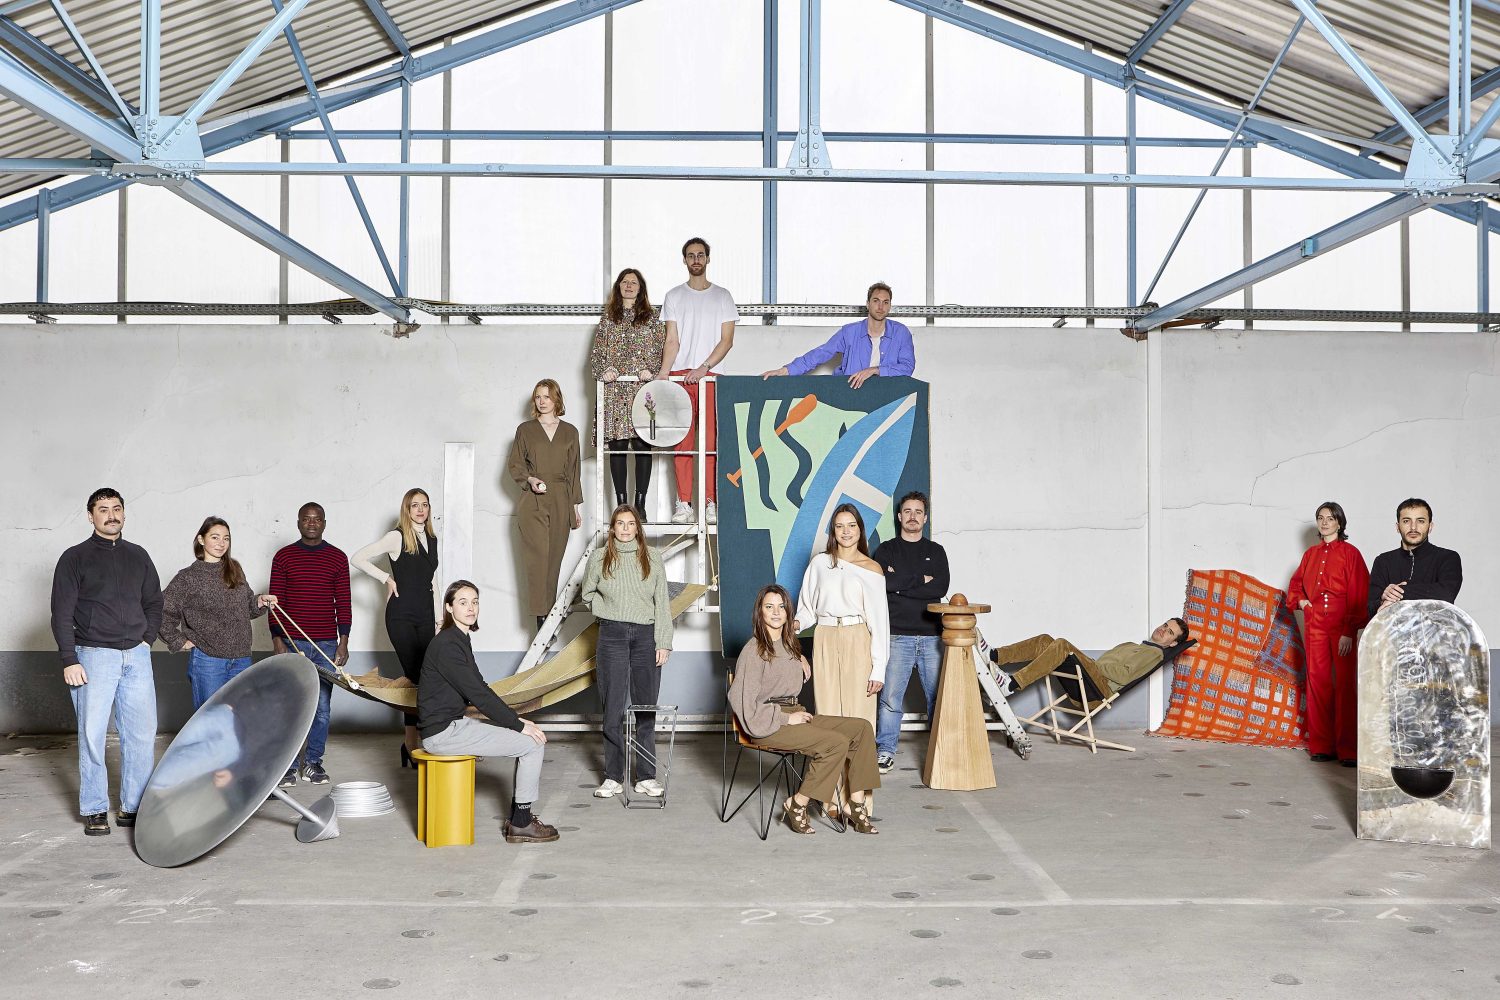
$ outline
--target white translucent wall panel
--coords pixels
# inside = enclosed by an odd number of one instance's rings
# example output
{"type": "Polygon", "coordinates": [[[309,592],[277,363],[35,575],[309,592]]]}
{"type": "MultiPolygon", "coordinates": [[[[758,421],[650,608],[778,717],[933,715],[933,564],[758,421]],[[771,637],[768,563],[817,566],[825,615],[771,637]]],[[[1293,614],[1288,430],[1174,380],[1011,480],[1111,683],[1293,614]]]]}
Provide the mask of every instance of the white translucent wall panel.
{"type": "MultiPolygon", "coordinates": [[[[391,285],[369,238],[344,178],[340,176],[291,177],[289,207],[291,237],[359,280],[384,293],[392,293],[391,285]]],[[[355,179],[394,270],[396,266],[399,218],[398,199],[399,183],[395,178],[361,177],[355,179]]],[[[330,115],[336,129],[399,128],[401,98],[395,91],[330,115]]],[[[294,302],[348,297],[346,293],[294,265],[288,272],[288,298],[294,302]]],[[[344,148],[350,160],[397,161],[401,157],[398,141],[349,141],[344,148]]],[[[332,163],[337,161],[328,143],[302,139],[293,144],[291,157],[300,162],[332,163]]],[[[300,127],[316,128],[315,122],[300,127]]],[[[378,316],[367,321],[380,322],[378,316]]]]}
{"type": "MultiPolygon", "coordinates": [[[[1476,228],[1471,224],[1430,210],[1412,217],[1410,224],[1410,247],[1412,294],[1412,309],[1417,310],[1467,311],[1478,310],[1476,228]]],[[[1455,329],[1450,325],[1443,327],[1417,326],[1413,329],[1455,329]]],[[[1492,257],[1492,269],[1500,263],[1492,257]]]]}
{"type": "MultiPolygon", "coordinates": [[[[595,301],[602,279],[599,247],[602,239],[602,181],[530,178],[455,179],[452,184],[452,293],[456,301],[479,303],[512,302],[570,303],[595,301]]],[[[516,162],[526,155],[548,155],[562,162],[598,162],[600,143],[454,143],[455,159],[487,155],[516,162]]]]}
{"type": "MultiPolygon", "coordinates": [[[[925,188],[919,184],[815,183],[780,185],[780,219],[779,300],[798,303],[863,303],[867,287],[878,279],[892,286],[897,303],[921,303],[925,297],[925,188]]],[[[847,167],[869,166],[904,152],[885,144],[852,144],[842,147],[839,154],[847,167]]]]}
{"type": "MultiPolygon", "coordinates": [[[[1020,53],[968,31],[939,22],[934,25],[934,88],[937,131],[1054,134],[1077,134],[1083,132],[1082,77],[1043,60],[1020,53]]],[[[902,26],[918,40],[915,68],[919,87],[922,53],[920,42],[924,19],[914,16],[916,21],[902,26]]],[[[1112,88],[1099,84],[1095,92],[1112,88]]]]}
{"type": "MultiPolygon", "coordinates": [[[[130,189],[127,219],[127,299],[142,301],[276,302],[278,292],[278,256],[164,188],[138,184],[130,189]]],[[[206,179],[208,186],[274,227],[277,223],[280,203],[278,178],[267,176],[223,176],[206,179]]],[[[235,149],[230,158],[236,161],[257,162],[276,159],[276,145],[270,140],[263,140],[235,149]]],[[[223,323],[222,317],[181,317],[181,322],[223,323]]],[[[246,322],[275,322],[275,317],[247,317],[246,322]]]]}
{"type": "MultiPolygon", "coordinates": [[[[618,180],[613,183],[612,254],[614,271],[635,266],[645,275],[654,300],[659,303],[667,289],[687,279],[681,255],[682,243],[697,235],[711,244],[710,280],[728,289],[739,303],[761,301],[761,186],[758,182],[618,180]]],[[[739,166],[759,164],[759,149],[745,143],[614,143],[614,160],[618,163],[668,163],[693,166],[739,166]]],[[[596,292],[581,301],[601,301],[615,274],[602,275],[596,292]]]]}
{"type": "MultiPolygon", "coordinates": [[[[0,301],[31,301],[36,293],[36,277],[35,273],[36,255],[37,224],[33,222],[13,227],[0,233],[0,290],[0,301]]],[[[0,315],[0,322],[31,322],[23,316],[0,315]]],[[[2,203],[7,204],[26,199],[16,198],[2,203]]]]}
{"type": "MultiPolygon", "coordinates": [[[[762,6],[759,0],[694,0],[690,2],[640,3],[614,13],[614,126],[621,129],[758,130],[761,122],[762,6]]],[[[577,49],[564,56],[568,68],[585,68],[582,55],[577,49]]],[[[791,61],[794,75],[796,64],[794,41],[791,61]]]]}
{"type": "MultiPolygon", "coordinates": [[[[1084,200],[1078,188],[1026,188],[1010,186],[951,185],[936,188],[935,261],[935,303],[941,304],[988,305],[1082,305],[1085,299],[1084,200]]],[[[939,169],[953,170],[1081,172],[1084,156],[1078,147],[966,146],[939,147],[936,162],[939,169]]]]}
{"type": "MultiPolygon", "coordinates": [[[[453,127],[457,129],[595,129],[601,127],[603,100],[603,19],[595,18],[587,22],[470,63],[453,72],[453,127]]],[[[617,62],[617,75],[632,72],[631,67],[617,62]]]]}
{"type": "MultiPolygon", "coordinates": [[[[924,16],[892,4],[877,5],[865,0],[824,0],[822,26],[821,121],[826,131],[923,131],[925,118],[924,45],[924,16]]],[[[797,81],[799,4],[783,5],[783,22],[793,29],[789,46],[782,49],[783,61],[794,72],[788,86],[782,87],[779,112],[782,128],[797,129],[799,92],[797,81]]],[[[748,2],[747,7],[757,8],[761,5],[748,2]]]]}
{"type": "MultiPolygon", "coordinates": [[[[116,300],[117,246],[119,194],[112,194],[51,214],[49,300],[59,302],[111,302],[116,300]]],[[[114,322],[114,316],[76,317],[81,322],[114,322]]],[[[33,287],[24,298],[30,299],[34,291],[34,270],[30,275],[33,287]]],[[[36,230],[33,225],[28,228],[34,240],[36,230]]],[[[133,190],[130,197],[132,205],[137,196],[133,190]]]]}

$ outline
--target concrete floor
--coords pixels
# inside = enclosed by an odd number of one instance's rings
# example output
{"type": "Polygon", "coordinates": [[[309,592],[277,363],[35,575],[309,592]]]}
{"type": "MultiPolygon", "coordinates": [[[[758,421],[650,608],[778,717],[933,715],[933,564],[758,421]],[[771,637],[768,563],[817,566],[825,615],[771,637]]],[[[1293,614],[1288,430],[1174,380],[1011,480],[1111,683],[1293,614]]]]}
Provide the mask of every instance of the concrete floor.
{"type": "Polygon", "coordinates": [[[915,768],[924,737],[909,738],[877,802],[879,837],[821,831],[805,838],[775,826],[767,843],[757,840],[747,810],[725,827],[716,820],[720,741],[704,736],[680,742],[668,809],[632,812],[588,795],[597,780],[598,739],[556,739],[548,756],[540,812],[565,832],[557,845],[508,846],[497,831],[510,776],[481,763],[476,846],[428,850],[414,839],[415,777],[397,769],[395,739],[384,736],[336,737],[326,761],[335,780],[384,780],[398,800],[395,814],[344,821],[339,839],[306,846],[294,841],[291,810],[273,803],[206,858],[177,870],[155,870],[135,858],[128,830],[86,839],[76,823],[76,752],[70,737],[0,739],[0,964],[8,997],[171,996],[449,997],[859,997],[966,996],[1495,998],[1500,992],[1500,860],[1493,852],[1356,841],[1353,835],[1354,772],[1307,762],[1304,753],[1163,740],[1132,734],[1136,754],[1039,743],[1026,763],[995,744],[1000,788],[975,794],[926,790],[915,768]]]}

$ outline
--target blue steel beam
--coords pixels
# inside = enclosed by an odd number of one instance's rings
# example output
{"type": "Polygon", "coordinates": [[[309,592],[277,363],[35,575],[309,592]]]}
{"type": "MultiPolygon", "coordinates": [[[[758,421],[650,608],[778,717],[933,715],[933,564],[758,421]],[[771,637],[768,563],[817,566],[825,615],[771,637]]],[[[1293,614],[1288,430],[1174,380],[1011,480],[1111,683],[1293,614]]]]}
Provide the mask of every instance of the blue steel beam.
{"type": "Polygon", "coordinates": [[[221,96],[248,68],[259,55],[291,22],[311,0],[289,0],[204,92],[188,108],[177,124],[162,142],[167,145],[186,128],[196,125],[221,96]]]}
{"type": "Polygon", "coordinates": [[[50,0],[50,4],[55,16],[62,25],[90,68],[99,84],[107,93],[113,106],[124,121],[131,122],[136,109],[122,98],[64,6],[61,0],[50,0]]]}
{"type": "Polygon", "coordinates": [[[1497,97],[1468,131],[1457,147],[1457,152],[1461,155],[1467,155],[1486,135],[1495,124],[1497,119],[1500,115],[1500,97],[1497,97]]]}
{"type": "MultiPolygon", "coordinates": [[[[571,0],[541,13],[510,22],[422,58],[412,60],[405,76],[414,82],[445,73],[474,60],[503,51],[632,4],[641,0],[571,0]]],[[[294,98],[267,107],[229,116],[220,123],[210,123],[211,130],[201,136],[204,155],[210,157],[267,135],[305,123],[318,115],[311,98],[294,98]]],[[[397,87],[404,76],[399,66],[377,70],[352,83],[323,94],[323,106],[330,113],[386,93],[397,87]]],[[[62,186],[53,192],[53,209],[80,203],[122,187],[126,180],[89,178],[62,186]]],[[[34,200],[28,199],[0,207],[0,232],[36,218],[34,200]]]]}
{"type": "Polygon", "coordinates": [[[119,126],[96,115],[36,76],[5,50],[0,50],[0,93],[114,158],[124,160],[137,158],[140,151],[134,136],[122,130],[119,126]]]}
{"type": "Polygon", "coordinates": [[[358,161],[346,164],[218,160],[191,165],[197,175],[338,176],[486,177],[491,178],[544,177],[584,179],[655,179],[765,181],[779,180],[891,183],[982,184],[1054,187],[1178,188],[1438,193],[1469,197],[1500,196],[1500,185],[1451,181],[1409,180],[1398,176],[1389,178],[1168,175],[1161,174],[1029,172],[881,169],[821,169],[811,172],[801,168],[725,167],[683,165],[480,163],[415,163],[358,161]]]}
{"type": "Polygon", "coordinates": [[[201,181],[191,180],[181,184],[166,185],[175,194],[254,241],[384,314],[400,322],[409,322],[411,317],[408,309],[343,271],[201,181]]]}
{"type": "Polygon", "coordinates": [[[38,227],[36,251],[36,301],[40,303],[48,302],[48,287],[50,252],[50,202],[47,189],[43,188],[37,192],[38,216],[38,227]]]}
{"type": "Polygon", "coordinates": [[[831,166],[821,128],[821,0],[801,0],[800,19],[799,84],[799,128],[787,161],[787,167],[824,168],[831,166]]]}
{"type": "Polygon", "coordinates": [[[584,22],[598,16],[630,6],[641,0],[573,0],[540,13],[496,28],[413,60],[410,77],[413,82],[455,69],[470,62],[584,22]]]}
{"type": "Polygon", "coordinates": [[[1132,321],[1133,329],[1145,331],[1153,329],[1256,283],[1422,211],[1427,207],[1423,199],[1410,195],[1398,195],[1174,301],[1132,321]]]}
{"type": "Polygon", "coordinates": [[[1427,132],[1377,76],[1371,68],[1315,5],[1316,0],[1291,0],[1310,25],[1315,28],[1371,93],[1410,137],[1414,144],[1423,146],[1431,157],[1440,162],[1451,165],[1452,158],[1433,144],[1427,132]]]}
{"type": "Polygon", "coordinates": [[[389,40],[403,58],[411,58],[411,48],[403,34],[380,0],[365,0],[366,5],[389,40]]]}
{"type": "Polygon", "coordinates": [[[30,59],[68,86],[105,109],[116,110],[110,92],[97,80],[85,73],[65,57],[8,18],[0,17],[0,40],[12,46],[16,52],[30,59]]]}
{"type": "Polygon", "coordinates": [[[1450,0],[1450,94],[1449,135],[1456,138],[1464,134],[1469,127],[1472,97],[1472,0],[1450,0]]]}
{"type": "Polygon", "coordinates": [[[140,94],[140,102],[142,113],[146,120],[142,140],[147,139],[160,115],[161,27],[161,0],[141,0],[140,94]]]}
{"type": "MultiPolygon", "coordinates": [[[[762,167],[769,168],[776,166],[778,159],[780,132],[778,125],[779,83],[779,0],[763,0],[762,44],[763,48],[762,82],[763,86],[762,131],[762,167]]],[[[762,302],[777,302],[779,238],[778,189],[777,183],[768,181],[762,184],[762,302]]],[[[766,317],[762,322],[775,323],[774,317],[766,317]]]]}
{"type": "MultiPolygon", "coordinates": [[[[292,25],[286,25],[285,34],[290,49],[311,101],[322,124],[323,132],[338,162],[343,164],[347,162],[342,146],[334,131],[331,121],[292,25]]],[[[354,177],[345,177],[346,185],[379,261],[395,294],[401,295],[403,286],[392,267],[360,189],[354,177]]],[[[271,0],[273,8],[279,13],[282,8],[280,0],[271,0]]]]}
{"type": "MultiPolygon", "coordinates": [[[[1413,113],[1413,117],[1419,124],[1426,126],[1443,118],[1448,112],[1448,99],[1446,95],[1413,113]]],[[[1471,85],[1471,98],[1478,98],[1500,87],[1500,67],[1495,67],[1474,78],[1471,85]]],[[[1370,136],[1371,142],[1381,144],[1392,142],[1405,134],[1400,125],[1392,125],[1370,136]]]]}
{"type": "MultiPolygon", "coordinates": [[[[556,130],[411,129],[412,141],[714,141],[765,142],[767,132],[725,131],[618,130],[556,130]]],[[[1054,135],[1011,133],[825,132],[828,142],[1076,146],[1118,147],[1127,144],[1126,136],[1094,135],[1054,135]]],[[[1159,136],[1135,138],[1138,146],[1177,148],[1223,148],[1225,140],[1208,138],[1159,136]]],[[[340,140],[399,140],[402,134],[400,129],[340,129],[335,132],[340,140]]],[[[279,140],[325,140],[326,134],[320,129],[279,130],[273,137],[279,140]]],[[[796,131],[774,131],[773,141],[795,139],[796,131]]],[[[1254,139],[1234,139],[1235,149],[1259,145],[1254,139]]]]}
{"type": "MultiPolygon", "coordinates": [[[[1072,71],[1123,89],[1126,85],[1124,67],[1101,56],[1006,19],[967,5],[939,0],[889,0],[895,3],[1072,71]]],[[[1244,134],[1264,144],[1349,177],[1392,178],[1401,176],[1398,172],[1366,158],[1309,137],[1288,126],[1257,119],[1244,129],[1244,134]]],[[[1234,108],[1212,106],[1164,79],[1136,71],[1135,79],[1140,97],[1232,132],[1239,115],[1234,108]]],[[[1435,210],[1472,223],[1480,210],[1487,214],[1492,231],[1500,228],[1500,214],[1493,208],[1439,203],[1435,210]]]]}
{"type": "MultiPolygon", "coordinates": [[[[1259,103],[1292,47],[1304,23],[1304,19],[1299,16],[1260,84],[1241,114],[1239,122],[1220,154],[1210,173],[1213,177],[1218,175],[1249,118],[1249,114],[1259,103]]],[[[1190,226],[1206,196],[1207,190],[1200,190],[1169,246],[1152,280],[1145,291],[1143,298],[1149,300],[1190,226]]]]}
{"type": "Polygon", "coordinates": [[[1192,0],[1173,0],[1153,24],[1126,53],[1126,63],[1134,65],[1173,27],[1186,11],[1192,0]]]}

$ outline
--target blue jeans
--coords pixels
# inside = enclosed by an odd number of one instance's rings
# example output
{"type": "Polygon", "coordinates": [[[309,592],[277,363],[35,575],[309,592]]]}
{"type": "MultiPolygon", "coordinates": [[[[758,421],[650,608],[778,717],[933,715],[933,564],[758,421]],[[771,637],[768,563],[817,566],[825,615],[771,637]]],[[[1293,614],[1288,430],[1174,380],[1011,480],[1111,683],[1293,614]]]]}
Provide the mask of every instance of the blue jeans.
{"type": "Polygon", "coordinates": [[[230,680],[251,665],[250,657],[224,658],[210,656],[195,646],[189,652],[188,675],[191,686],[195,710],[202,706],[209,698],[230,680]]]}
{"type": "Polygon", "coordinates": [[[939,636],[891,635],[890,652],[884,684],[880,694],[877,740],[877,755],[895,755],[908,683],[914,666],[917,671],[926,699],[929,720],[934,712],[940,671],[942,647],[939,636]]]}
{"type": "Polygon", "coordinates": [[[328,664],[335,658],[338,644],[336,640],[319,640],[311,643],[301,639],[293,639],[288,641],[292,649],[311,660],[320,669],[318,705],[307,737],[303,762],[313,764],[322,764],[329,730],[331,711],[332,682],[322,676],[322,672],[329,672],[335,669],[328,664]],[[314,646],[328,656],[326,660],[315,650],[314,646]]]}
{"type": "Polygon", "coordinates": [[[135,813],[154,766],[154,743],[157,727],[157,704],[149,646],[143,642],[128,650],[79,646],[74,648],[88,682],[70,689],[79,728],[79,814],[86,816],[109,811],[108,778],[105,759],[106,735],[113,710],[121,749],[120,810],[135,813]]]}

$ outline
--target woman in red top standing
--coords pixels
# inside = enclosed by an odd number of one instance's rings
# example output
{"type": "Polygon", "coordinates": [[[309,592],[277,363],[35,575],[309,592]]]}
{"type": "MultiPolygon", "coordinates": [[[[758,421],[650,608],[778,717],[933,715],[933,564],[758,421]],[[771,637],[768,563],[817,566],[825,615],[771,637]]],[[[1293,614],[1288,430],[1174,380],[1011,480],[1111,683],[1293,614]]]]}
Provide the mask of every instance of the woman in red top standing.
{"type": "Polygon", "coordinates": [[[1322,762],[1338,759],[1343,766],[1355,767],[1357,752],[1357,700],[1355,636],[1368,621],[1365,598],[1370,583],[1367,566],[1359,550],[1347,541],[1345,512],[1337,502],[1328,501],[1316,508],[1316,523],[1321,542],[1306,551],[1291,580],[1287,595],[1295,607],[1302,610],[1306,653],[1306,708],[1309,752],[1313,761],[1322,762]]]}

